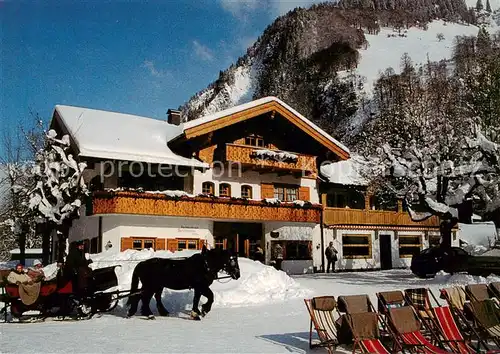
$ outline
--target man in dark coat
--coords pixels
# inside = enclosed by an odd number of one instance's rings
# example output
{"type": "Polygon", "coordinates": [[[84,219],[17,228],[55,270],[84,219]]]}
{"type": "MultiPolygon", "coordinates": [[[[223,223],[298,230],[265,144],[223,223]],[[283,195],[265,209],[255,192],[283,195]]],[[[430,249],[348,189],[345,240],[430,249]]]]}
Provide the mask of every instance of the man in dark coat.
{"type": "Polygon", "coordinates": [[[73,284],[73,291],[77,294],[83,296],[89,288],[89,282],[92,271],[89,267],[89,265],[92,261],[86,259],[83,241],[79,241],[70,243],[68,254],[65,261],[64,272],[73,284]]]}
{"type": "Polygon", "coordinates": [[[325,255],[327,260],[327,266],[326,270],[328,274],[329,273],[330,265],[332,268],[332,272],[335,272],[335,263],[337,260],[337,255],[338,251],[334,248],[333,243],[334,242],[330,242],[328,247],[327,247],[325,251],[325,255]]]}

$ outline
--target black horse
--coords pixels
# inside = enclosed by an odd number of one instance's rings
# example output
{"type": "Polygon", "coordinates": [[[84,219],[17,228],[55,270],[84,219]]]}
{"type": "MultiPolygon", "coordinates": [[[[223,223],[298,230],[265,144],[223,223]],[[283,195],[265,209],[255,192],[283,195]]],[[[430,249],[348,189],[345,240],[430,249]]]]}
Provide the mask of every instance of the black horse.
{"type": "Polygon", "coordinates": [[[192,318],[198,320],[210,311],[215,297],[209,287],[218,276],[219,271],[225,271],[232,279],[239,279],[240,273],[238,259],[227,250],[216,249],[208,250],[204,246],[201,252],[184,259],[153,258],[140,262],[133,271],[131,293],[135,294],[138,290],[138,281],[142,283],[140,294],[130,296],[126,305],[130,305],[127,318],[136,314],[139,300],[142,301],[141,314],[151,319],[154,317],[149,306],[150,300],[154,294],[160,316],[169,316],[168,312],[163,305],[161,299],[163,288],[168,288],[174,290],[194,289],[193,307],[191,313],[192,318]],[[199,301],[202,294],[209,301],[202,305],[202,312],[198,310],[199,301]]]}

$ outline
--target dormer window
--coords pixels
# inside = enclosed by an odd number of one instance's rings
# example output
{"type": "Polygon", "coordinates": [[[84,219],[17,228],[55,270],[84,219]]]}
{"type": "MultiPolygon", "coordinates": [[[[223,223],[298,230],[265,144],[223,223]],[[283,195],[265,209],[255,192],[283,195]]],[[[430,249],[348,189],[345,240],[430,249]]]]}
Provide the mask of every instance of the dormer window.
{"type": "Polygon", "coordinates": [[[231,197],[231,187],[230,185],[226,183],[223,183],[219,185],[219,197],[231,197]]]}
{"type": "Polygon", "coordinates": [[[253,134],[245,138],[245,145],[260,147],[265,147],[265,145],[263,137],[258,135],[253,134]]]}
{"type": "Polygon", "coordinates": [[[204,182],[202,185],[202,194],[209,195],[214,195],[214,183],[210,182],[204,182]]]}

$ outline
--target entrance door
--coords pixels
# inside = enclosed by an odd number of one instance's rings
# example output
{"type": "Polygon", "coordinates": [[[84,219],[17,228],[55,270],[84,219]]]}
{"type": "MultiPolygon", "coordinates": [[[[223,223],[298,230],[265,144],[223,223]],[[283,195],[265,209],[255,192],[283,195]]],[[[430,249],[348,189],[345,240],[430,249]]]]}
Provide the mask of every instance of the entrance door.
{"type": "Polygon", "coordinates": [[[257,246],[261,246],[263,239],[262,224],[256,223],[242,223],[214,222],[214,235],[216,248],[217,247],[230,250],[242,257],[252,258],[257,246]]]}
{"type": "Polygon", "coordinates": [[[391,235],[387,234],[380,234],[379,237],[379,243],[381,267],[382,270],[392,269],[392,264],[391,241],[391,235]]]}

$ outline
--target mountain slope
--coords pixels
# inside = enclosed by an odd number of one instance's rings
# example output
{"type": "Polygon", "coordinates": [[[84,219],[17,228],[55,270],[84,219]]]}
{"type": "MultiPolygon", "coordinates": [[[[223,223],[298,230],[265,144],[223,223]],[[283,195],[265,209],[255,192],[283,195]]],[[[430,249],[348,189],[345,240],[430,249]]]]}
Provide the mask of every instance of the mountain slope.
{"type": "MultiPolygon", "coordinates": [[[[464,0],[386,0],[364,1],[348,0],[333,4],[315,5],[308,9],[296,9],[277,19],[236,63],[220,74],[219,78],[181,107],[184,120],[189,120],[264,96],[273,95],[282,99],[299,111],[312,119],[328,132],[342,139],[362,125],[362,120],[358,118],[364,95],[369,95],[374,81],[380,72],[389,67],[398,70],[401,57],[406,51],[415,62],[449,58],[455,35],[474,35],[478,32],[476,13],[468,9],[464,0]]],[[[500,6],[500,0],[492,0],[492,6],[500,6]]]]}

